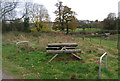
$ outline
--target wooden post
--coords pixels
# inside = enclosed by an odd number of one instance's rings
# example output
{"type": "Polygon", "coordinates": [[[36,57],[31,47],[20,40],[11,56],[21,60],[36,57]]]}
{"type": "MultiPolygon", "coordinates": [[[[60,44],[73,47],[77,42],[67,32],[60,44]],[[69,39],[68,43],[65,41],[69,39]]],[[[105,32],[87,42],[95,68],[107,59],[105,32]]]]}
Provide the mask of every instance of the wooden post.
{"type": "MultiPolygon", "coordinates": [[[[53,60],[58,54],[57,54],[51,58],[48,62],[47,64],[53,60]]],[[[65,48],[60,49],[63,50],[65,48]]]]}

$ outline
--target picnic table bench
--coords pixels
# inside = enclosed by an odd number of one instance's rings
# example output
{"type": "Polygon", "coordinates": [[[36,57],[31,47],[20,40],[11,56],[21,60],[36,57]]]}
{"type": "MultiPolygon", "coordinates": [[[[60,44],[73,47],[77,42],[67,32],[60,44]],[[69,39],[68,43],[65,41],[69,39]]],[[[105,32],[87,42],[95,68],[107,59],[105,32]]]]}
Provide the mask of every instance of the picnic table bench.
{"type": "Polygon", "coordinates": [[[47,52],[47,54],[55,54],[49,61],[48,63],[52,61],[58,54],[69,53],[73,55],[79,59],[82,59],[80,57],[75,54],[76,53],[81,53],[81,50],[79,49],[74,49],[79,45],[76,43],[51,43],[49,44],[48,44],[46,48],[47,52]]]}

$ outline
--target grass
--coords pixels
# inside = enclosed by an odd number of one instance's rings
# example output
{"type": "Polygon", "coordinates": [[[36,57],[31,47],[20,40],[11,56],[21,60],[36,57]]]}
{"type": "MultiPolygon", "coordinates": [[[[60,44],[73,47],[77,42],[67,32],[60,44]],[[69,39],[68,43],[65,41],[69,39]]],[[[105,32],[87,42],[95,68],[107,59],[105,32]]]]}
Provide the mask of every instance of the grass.
{"type": "Polygon", "coordinates": [[[113,35],[120,36],[120,34],[115,34],[113,35]]]}
{"type": "MultiPolygon", "coordinates": [[[[109,53],[108,60],[108,69],[105,69],[103,64],[101,79],[118,79],[118,56],[114,54],[117,54],[117,41],[115,40],[106,40],[102,39],[101,45],[100,42],[101,38],[86,38],[83,40],[81,37],[72,35],[68,35],[58,34],[60,35],[49,33],[32,33],[12,32],[8,32],[10,33],[3,34],[3,42],[2,47],[3,51],[2,56],[3,67],[5,71],[5,72],[13,76],[17,79],[62,79],[96,79],[98,78],[99,58],[104,52],[97,49],[99,48],[103,49],[109,53]],[[57,42],[61,43],[62,42],[74,42],[78,43],[78,47],[77,48],[82,50],[82,54],[76,54],[79,55],[82,59],[83,60],[79,60],[77,59],[73,56],[69,54],[68,55],[64,54],[57,56],[51,63],[47,64],[46,63],[51,59],[53,55],[46,55],[46,51],[45,48],[48,43],[57,43],[57,42]],[[26,46],[24,44],[21,48],[17,49],[15,43],[15,42],[20,41],[24,41],[26,40],[31,42],[26,46]]],[[[103,59],[103,63],[105,60],[106,59],[103,59]]]]}
{"type": "MultiPolygon", "coordinates": [[[[88,32],[92,32],[101,31],[103,29],[97,28],[86,28],[85,31],[88,32]]],[[[74,31],[77,32],[83,31],[83,29],[82,28],[78,28],[74,31]]]]}

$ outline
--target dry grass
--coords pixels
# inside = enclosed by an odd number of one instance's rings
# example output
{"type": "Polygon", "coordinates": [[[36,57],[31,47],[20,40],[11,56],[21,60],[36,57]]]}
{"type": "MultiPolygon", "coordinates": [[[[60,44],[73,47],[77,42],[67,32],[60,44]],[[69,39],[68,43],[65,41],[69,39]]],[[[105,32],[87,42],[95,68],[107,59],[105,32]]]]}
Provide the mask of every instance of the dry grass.
{"type": "MultiPolygon", "coordinates": [[[[101,53],[101,51],[97,49],[99,48],[105,50],[105,51],[109,50],[105,48],[108,48],[108,46],[104,46],[97,43],[93,43],[89,40],[91,39],[87,39],[83,40],[82,38],[75,36],[61,34],[59,35],[48,33],[40,33],[39,35],[37,34],[27,33],[9,32],[11,33],[3,34],[3,39],[6,43],[10,44],[14,44],[19,41],[28,41],[30,42],[28,46],[29,47],[34,48],[38,50],[45,51],[45,49],[48,43],[78,43],[78,47],[76,48],[79,48],[83,50],[84,52],[89,53],[101,53]]],[[[113,52],[117,52],[117,49],[110,48],[113,52]]],[[[25,47],[26,49],[26,46],[25,47]]]]}

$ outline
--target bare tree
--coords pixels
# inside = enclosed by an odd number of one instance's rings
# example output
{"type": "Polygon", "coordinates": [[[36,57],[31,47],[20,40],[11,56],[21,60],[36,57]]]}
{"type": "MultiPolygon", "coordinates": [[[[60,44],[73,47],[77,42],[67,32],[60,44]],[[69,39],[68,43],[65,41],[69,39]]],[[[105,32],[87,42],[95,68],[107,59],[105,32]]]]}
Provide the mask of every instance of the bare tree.
{"type": "Polygon", "coordinates": [[[2,1],[0,2],[1,6],[0,12],[1,11],[0,13],[2,15],[0,17],[5,20],[5,15],[10,12],[14,10],[17,6],[18,2],[17,2],[13,0],[14,1],[8,2],[2,1]]]}
{"type": "Polygon", "coordinates": [[[50,21],[50,20],[47,9],[42,5],[35,3],[31,5],[30,16],[30,17],[32,21],[32,22],[36,22],[37,20],[37,22],[44,21],[50,21]]]}

